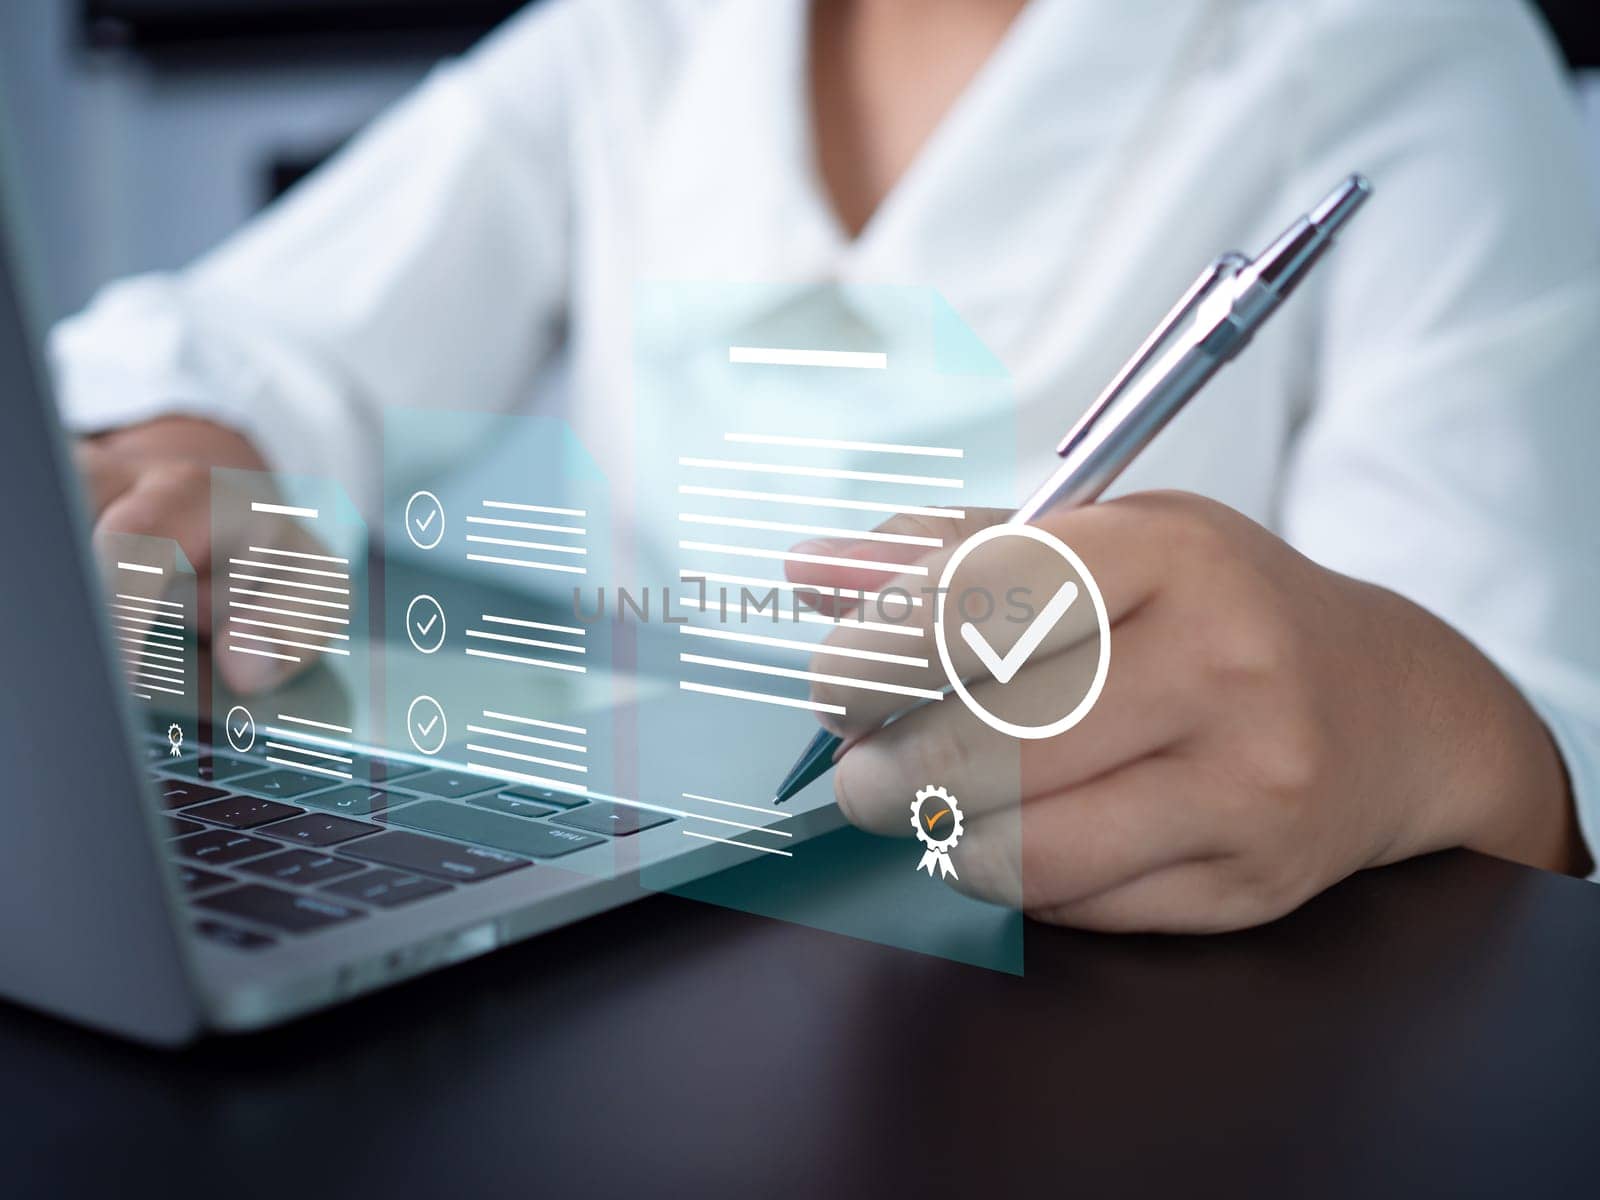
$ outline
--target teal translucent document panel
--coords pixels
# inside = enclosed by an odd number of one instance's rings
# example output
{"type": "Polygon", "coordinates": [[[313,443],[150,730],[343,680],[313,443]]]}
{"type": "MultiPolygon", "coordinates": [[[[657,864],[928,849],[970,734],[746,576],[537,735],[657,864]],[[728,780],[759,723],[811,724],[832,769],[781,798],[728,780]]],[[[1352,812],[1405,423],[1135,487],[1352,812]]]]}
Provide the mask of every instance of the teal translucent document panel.
{"type": "MultiPolygon", "coordinates": [[[[912,839],[911,806],[918,790],[941,779],[902,780],[903,840],[877,839],[848,829],[819,838],[803,836],[841,824],[827,777],[780,809],[771,802],[780,777],[819,726],[810,684],[835,671],[853,680],[831,712],[849,708],[852,696],[892,696],[906,704],[950,704],[933,639],[907,618],[913,607],[931,603],[938,569],[908,564],[900,569],[928,591],[870,592],[850,619],[872,623],[882,652],[912,670],[912,683],[883,684],[872,659],[813,657],[842,619],[818,609],[794,583],[796,573],[831,567],[845,581],[887,577],[839,571],[836,551],[802,542],[850,537],[902,514],[920,517],[917,530],[871,541],[892,564],[954,549],[958,514],[976,506],[1014,505],[1015,420],[1011,378],[939,295],[927,289],[653,284],[636,290],[634,480],[637,534],[625,574],[654,596],[668,596],[636,638],[639,674],[662,682],[663,697],[641,709],[637,739],[639,798],[674,813],[679,834],[699,855],[642,866],[643,883],[774,917],[1006,971],[1021,971],[1020,920],[1015,913],[965,898],[917,867],[924,848],[912,839]],[[713,878],[698,878],[708,862],[737,868],[713,878]]],[[[1014,806],[1003,852],[1018,854],[1014,806]]]]}
{"type": "Polygon", "coordinates": [[[173,758],[193,749],[198,729],[200,695],[197,644],[198,610],[195,572],[177,542],[166,538],[107,532],[96,537],[95,550],[107,592],[106,600],[113,641],[128,696],[144,730],[169,738],[173,758]]]}
{"type": "Polygon", "coordinates": [[[374,778],[372,697],[373,665],[370,628],[374,589],[366,565],[367,525],[339,486],[317,479],[219,468],[212,473],[211,515],[213,564],[211,575],[212,710],[215,746],[295,775],[286,795],[304,789],[302,777],[322,783],[369,782],[374,778]]]}
{"type": "MultiPolygon", "coordinates": [[[[449,765],[496,778],[531,795],[556,792],[570,804],[617,789],[615,713],[626,690],[615,671],[612,623],[579,597],[611,582],[613,525],[609,481],[567,423],[552,416],[395,409],[384,414],[385,744],[396,758],[430,766],[449,765]]],[[[596,869],[591,856],[563,861],[562,868],[596,869]]]]}

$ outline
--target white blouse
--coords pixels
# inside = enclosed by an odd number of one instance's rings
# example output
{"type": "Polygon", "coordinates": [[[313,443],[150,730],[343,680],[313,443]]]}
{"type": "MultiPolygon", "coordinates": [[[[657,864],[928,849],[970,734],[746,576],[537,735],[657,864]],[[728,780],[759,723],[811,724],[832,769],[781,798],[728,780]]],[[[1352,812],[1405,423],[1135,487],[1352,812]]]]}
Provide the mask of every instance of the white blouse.
{"type": "Polygon", "coordinates": [[[372,449],[385,405],[509,410],[557,405],[592,448],[611,443],[630,388],[630,301],[638,279],[839,281],[936,287],[1011,371],[1018,400],[1019,479],[1043,477],[1055,441],[1203,264],[1225,249],[1254,251],[1352,169],[1371,177],[1377,193],[1328,261],[1258,339],[1122,478],[1117,491],[1175,486],[1216,497],[1269,526],[1326,566],[1391,587],[1441,615],[1496,659],[1543,713],[1566,758],[1591,846],[1600,845],[1600,249],[1576,109],[1547,40],[1521,4],[1499,0],[1033,0],[857,239],[842,232],[819,185],[809,133],[804,0],[546,0],[430,79],[291,197],[184,272],[120,281],[54,334],[53,357],[65,420],[86,431],[173,411],[203,414],[245,430],[277,468],[332,477],[371,504],[379,467],[372,449]],[[568,383],[558,401],[533,385],[558,358],[568,383]]]}

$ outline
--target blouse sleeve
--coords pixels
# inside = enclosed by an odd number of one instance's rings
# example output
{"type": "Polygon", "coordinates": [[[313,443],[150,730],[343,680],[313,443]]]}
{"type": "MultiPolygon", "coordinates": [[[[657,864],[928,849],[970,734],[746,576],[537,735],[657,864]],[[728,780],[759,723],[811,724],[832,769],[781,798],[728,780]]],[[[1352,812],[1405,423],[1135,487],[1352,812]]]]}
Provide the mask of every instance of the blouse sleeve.
{"type": "Polygon", "coordinates": [[[1600,430],[1600,226],[1586,168],[1578,113],[1551,48],[1522,5],[1465,0],[1397,5],[1370,0],[1325,0],[1309,34],[1307,52],[1326,57],[1296,100],[1307,135],[1294,182],[1297,196],[1318,194],[1352,169],[1370,174],[1375,196],[1324,267],[1307,386],[1314,399],[1294,447],[1283,505],[1284,532],[1306,553],[1334,569],[1387,586],[1428,608],[1474,641],[1525,692],[1564,756],[1588,845],[1600,851],[1600,430]]]}
{"type": "Polygon", "coordinates": [[[515,402],[558,337],[568,295],[569,131],[574,3],[550,0],[509,23],[463,59],[443,66],[332,161],[238,234],[185,270],[133,278],[108,286],[85,311],[54,330],[50,351],[64,421],[75,431],[96,431],[168,413],[202,414],[250,436],[274,468],[341,481],[364,508],[377,501],[379,421],[384,405],[502,409],[515,402]]]}

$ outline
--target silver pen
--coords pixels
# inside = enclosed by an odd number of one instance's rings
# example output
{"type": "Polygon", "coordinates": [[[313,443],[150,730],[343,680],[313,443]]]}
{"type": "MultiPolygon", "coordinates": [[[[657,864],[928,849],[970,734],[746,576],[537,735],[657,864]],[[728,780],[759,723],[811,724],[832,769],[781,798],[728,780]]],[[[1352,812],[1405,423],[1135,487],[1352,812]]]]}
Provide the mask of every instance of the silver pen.
{"type": "MultiPolygon", "coordinates": [[[[1058,506],[1080,506],[1093,502],[1206,383],[1238,354],[1304,278],[1334,240],[1335,235],[1371,194],[1371,185],[1362,175],[1353,174],[1252,260],[1238,253],[1225,254],[1208,266],[1057,447],[1060,464],[1008,520],[1021,525],[1058,506]]],[[[778,787],[774,803],[783,803],[830,769],[842,739],[821,729],[778,787]]]]}

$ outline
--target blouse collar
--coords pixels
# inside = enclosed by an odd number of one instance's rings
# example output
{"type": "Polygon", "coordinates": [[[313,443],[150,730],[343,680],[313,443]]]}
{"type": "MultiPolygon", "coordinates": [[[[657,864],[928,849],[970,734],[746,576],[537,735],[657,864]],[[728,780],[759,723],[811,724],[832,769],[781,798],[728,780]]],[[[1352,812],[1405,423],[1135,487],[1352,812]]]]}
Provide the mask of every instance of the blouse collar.
{"type": "MultiPolygon", "coordinates": [[[[1078,246],[1093,235],[1095,213],[1114,198],[1140,140],[1141,119],[1153,109],[1210,5],[1153,0],[1031,0],[858,235],[851,240],[836,216],[818,171],[812,131],[808,65],[810,0],[763,0],[718,5],[692,42],[653,134],[640,184],[641,274],[650,279],[776,283],[749,293],[769,305],[822,283],[933,286],[985,337],[1003,345],[1049,289],[1071,278],[1078,246]]],[[[718,325],[752,318],[736,299],[716,309],[718,325]]]]}

